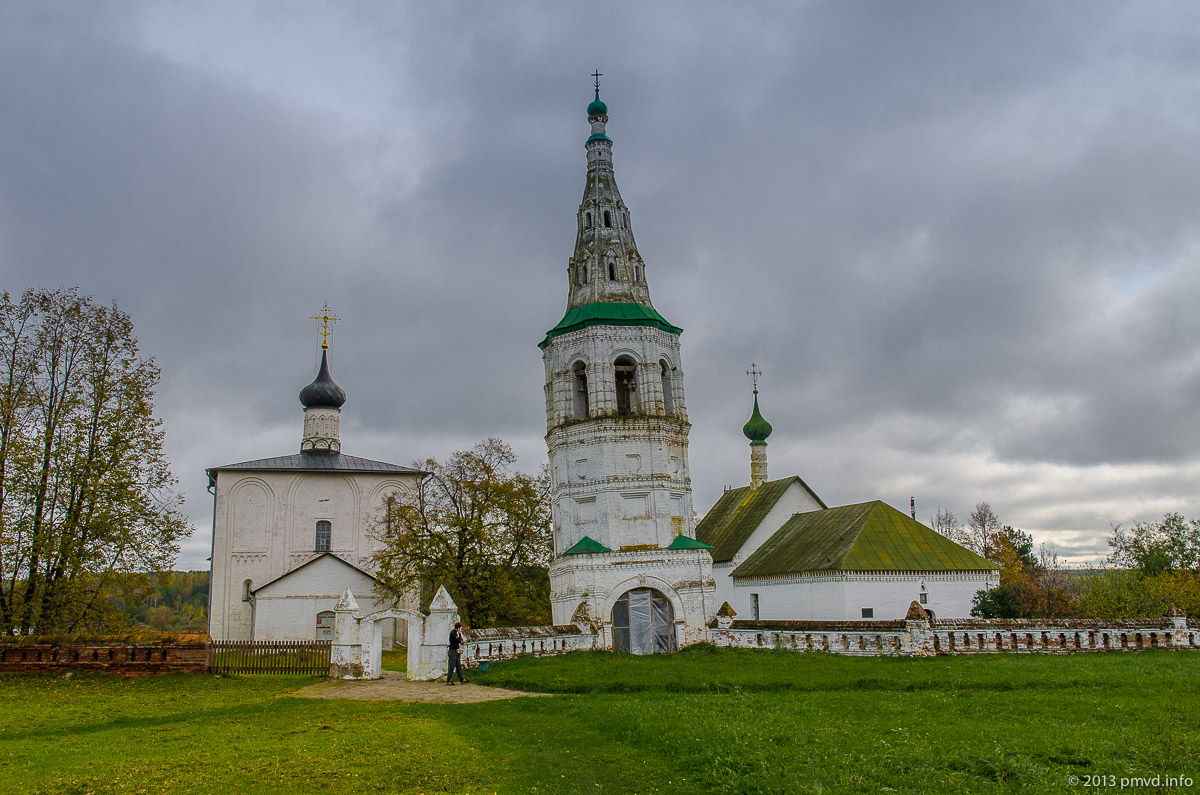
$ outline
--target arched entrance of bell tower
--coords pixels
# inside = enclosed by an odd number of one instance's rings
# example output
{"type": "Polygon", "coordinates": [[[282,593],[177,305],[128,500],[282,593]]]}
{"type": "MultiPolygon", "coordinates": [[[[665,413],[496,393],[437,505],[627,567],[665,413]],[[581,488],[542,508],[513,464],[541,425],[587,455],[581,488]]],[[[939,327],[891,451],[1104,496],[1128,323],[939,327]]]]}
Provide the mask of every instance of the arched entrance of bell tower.
{"type": "Polygon", "coordinates": [[[677,648],[674,608],[667,596],[657,589],[646,587],[638,587],[626,591],[614,602],[611,614],[613,646],[613,651],[646,654],[674,652],[677,648]]]}

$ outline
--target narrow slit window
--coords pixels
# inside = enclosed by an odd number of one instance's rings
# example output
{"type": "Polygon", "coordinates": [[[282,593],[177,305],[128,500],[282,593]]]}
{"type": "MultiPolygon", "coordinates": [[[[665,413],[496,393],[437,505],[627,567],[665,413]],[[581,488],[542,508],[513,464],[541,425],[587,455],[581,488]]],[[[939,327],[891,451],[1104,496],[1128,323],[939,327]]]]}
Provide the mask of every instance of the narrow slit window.
{"type": "Polygon", "coordinates": [[[587,212],[585,216],[585,228],[592,228],[592,216],[591,212],[587,212]]]}
{"type": "Polygon", "coordinates": [[[663,394],[664,413],[669,415],[674,413],[675,409],[674,404],[674,399],[672,387],[672,376],[671,371],[665,360],[660,361],[662,390],[663,394]]]}
{"type": "Polygon", "coordinates": [[[586,366],[583,362],[578,362],[572,367],[573,381],[573,414],[576,419],[587,419],[589,411],[588,388],[586,366]]]}
{"type": "Polygon", "coordinates": [[[609,261],[608,266],[608,276],[610,281],[617,281],[615,263],[609,261]]]}
{"type": "Polygon", "coordinates": [[[610,210],[604,210],[604,226],[607,228],[611,228],[612,226],[610,210]]]}
{"type": "Polygon", "coordinates": [[[617,409],[618,415],[625,416],[635,414],[637,410],[636,389],[636,366],[633,360],[623,355],[614,362],[616,387],[617,409]]]}
{"type": "Polygon", "coordinates": [[[315,551],[321,552],[330,550],[331,544],[331,522],[327,521],[318,521],[316,524],[315,541],[315,551]]]}

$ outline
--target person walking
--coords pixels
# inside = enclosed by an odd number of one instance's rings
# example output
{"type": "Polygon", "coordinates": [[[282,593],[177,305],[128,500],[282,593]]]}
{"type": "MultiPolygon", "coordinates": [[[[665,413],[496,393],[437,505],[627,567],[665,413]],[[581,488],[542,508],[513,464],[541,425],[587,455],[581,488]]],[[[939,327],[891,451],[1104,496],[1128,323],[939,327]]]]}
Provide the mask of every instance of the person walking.
{"type": "Polygon", "coordinates": [[[453,675],[457,671],[460,683],[466,683],[470,680],[464,679],[462,667],[462,650],[463,637],[461,632],[462,622],[456,622],[449,635],[449,640],[447,680],[447,686],[454,686],[453,675]]]}

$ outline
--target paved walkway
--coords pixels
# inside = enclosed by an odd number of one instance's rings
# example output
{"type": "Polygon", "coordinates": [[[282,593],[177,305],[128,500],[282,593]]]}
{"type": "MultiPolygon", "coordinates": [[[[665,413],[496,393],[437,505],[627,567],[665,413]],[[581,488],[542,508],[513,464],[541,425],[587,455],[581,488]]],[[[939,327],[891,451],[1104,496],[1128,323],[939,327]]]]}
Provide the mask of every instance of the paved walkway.
{"type": "Polygon", "coordinates": [[[385,671],[379,680],[341,680],[329,681],[307,686],[296,691],[294,695],[305,698],[373,700],[395,700],[415,702],[450,703],[473,703],[520,697],[543,696],[548,694],[531,693],[484,686],[468,683],[449,687],[443,682],[409,682],[402,672],[385,671]]]}

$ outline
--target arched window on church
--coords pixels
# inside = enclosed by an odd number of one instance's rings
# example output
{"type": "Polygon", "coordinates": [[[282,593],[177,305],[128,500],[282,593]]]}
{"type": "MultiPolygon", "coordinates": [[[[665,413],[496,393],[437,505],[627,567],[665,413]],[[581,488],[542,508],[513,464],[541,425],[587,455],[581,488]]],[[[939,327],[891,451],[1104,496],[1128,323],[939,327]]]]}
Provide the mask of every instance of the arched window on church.
{"type": "Polygon", "coordinates": [[[252,595],[252,579],[245,579],[243,585],[242,601],[247,602],[251,601],[252,595]]]}
{"type": "Polygon", "coordinates": [[[616,267],[614,261],[608,261],[608,276],[610,281],[616,281],[617,278],[616,273],[616,267]]]}
{"type": "Polygon", "coordinates": [[[586,263],[581,266],[582,284],[587,284],[588,280],[588,272],[586,263]]]}
{"type": "Polygon", "coordinates": [[[616,388],[617,406],[617,413],[624,416],[631,415],[637,411],[636,388],[636,364],[629,356],[621,356],[614,361],[616,388]]]}
{"type": "Polygon", "coordinates": [[[612,227],[611,215],[609,210],[604,210],[604,225],[607,229],[612,227]]]}
{"type": "Polygon", "coordinates": [[[660,361],[664,411],[667,415],[674,414],[674,400],[672,386],[672,373],[666,361],[660,361]]]}
{"type": "Polygon", "coordinates": [[[331,545],[331,522],[327,521],[320,521],[316,522],[315,542],[314,550],[318,552],[330,551],[331,545]]]}
{"type": "Polygon", "coordinates": [[[585,228],[592,228],[592,214],[590,211],[585,214],[585,228]]]}
{"type": "Polygon", "coordinates": [[[587,380],[586,366],[583,362],[576,362],[572,369],[572,406],[573,416],[577,419],[587,419],[589,411],[588,386],[587,380]]]}

